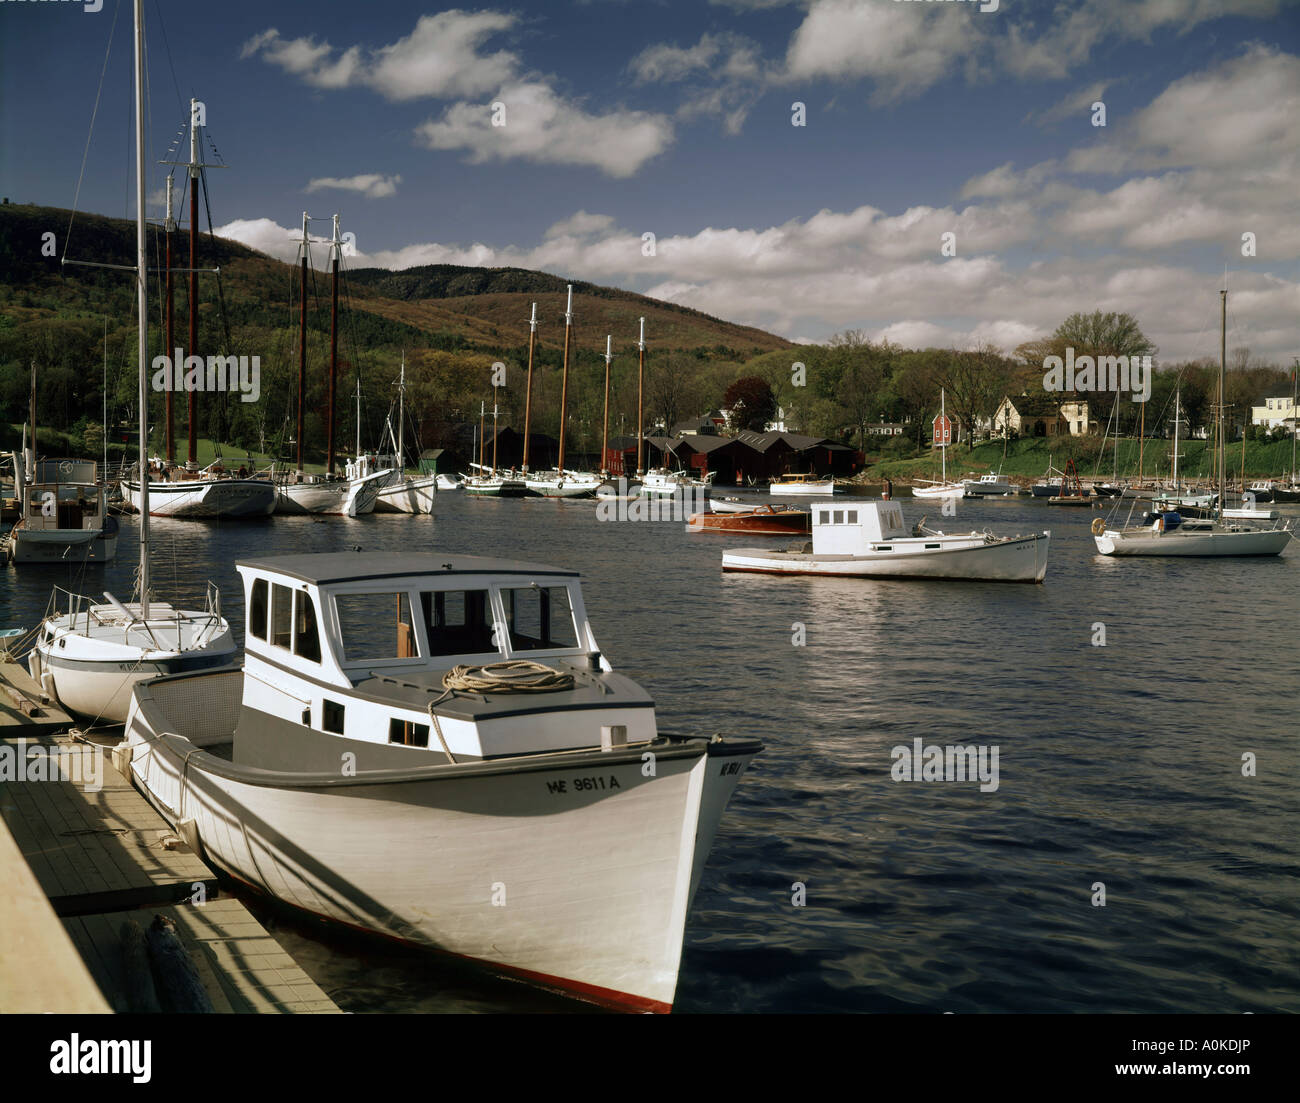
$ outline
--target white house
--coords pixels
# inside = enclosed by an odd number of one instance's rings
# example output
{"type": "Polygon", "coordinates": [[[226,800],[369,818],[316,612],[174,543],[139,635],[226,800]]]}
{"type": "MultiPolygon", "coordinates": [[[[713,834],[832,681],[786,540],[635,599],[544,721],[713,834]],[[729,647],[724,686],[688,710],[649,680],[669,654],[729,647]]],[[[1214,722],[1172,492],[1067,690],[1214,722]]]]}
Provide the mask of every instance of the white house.
{"type": "Polygon", "coordinates": [[[1297,421],[1297,414],[1300,408],[1293,400],[1291,396],[1265,397],[1263,406],[1252,406],[1252,423],[1257,426],[1264,426],[1269,428],[1290,427],[1295,432],[1297,421]]]}

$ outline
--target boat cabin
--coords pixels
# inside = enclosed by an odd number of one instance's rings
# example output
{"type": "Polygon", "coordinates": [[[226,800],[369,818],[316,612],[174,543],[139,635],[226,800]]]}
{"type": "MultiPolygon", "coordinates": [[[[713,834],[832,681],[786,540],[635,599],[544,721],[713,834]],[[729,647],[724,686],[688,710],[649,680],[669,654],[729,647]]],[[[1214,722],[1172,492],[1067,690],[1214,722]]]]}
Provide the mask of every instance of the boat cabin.
{"type": "Polygon", "coordinates": [[[817,505],[812,508],[813,555],[863,555],[869,552],[888,550],[889,542],[912,537],[904,524],[901,503],[894,501],[864,501],[837,507],[817,505]]]}
{"type": "Polygon", "coordinates": [[[246,612],[243,708],[236,736],[235,760],[275,768],[311,768],[303,753],[337,767],[342,746],[357,750],[375,768],[398,766],[415,750],[453,761],[645,741],[656,737],[652,700],[634,682],[611,671],[588,625],[577,572],[499,559],[412,553],[333,553],[240,561],[237,565],[245,586],[246,612]],[[442,676],[456,666],[479,666],[528,659],[572,677],[572,688],[549,692],[477,692],[446,689],[442,676]],[[339,745],[321,752],[318,738],[309,745],[303,735],[338,736],[339,745]]]}
{"type": "Polygon", "coordinates": [[[104,524],[104,495],[97,478],[97,466],[93,461],[71,460],[47,460],[36,463],[33,475],[24,492],[24,524],[28,531],[101,529],[104,524]]]}

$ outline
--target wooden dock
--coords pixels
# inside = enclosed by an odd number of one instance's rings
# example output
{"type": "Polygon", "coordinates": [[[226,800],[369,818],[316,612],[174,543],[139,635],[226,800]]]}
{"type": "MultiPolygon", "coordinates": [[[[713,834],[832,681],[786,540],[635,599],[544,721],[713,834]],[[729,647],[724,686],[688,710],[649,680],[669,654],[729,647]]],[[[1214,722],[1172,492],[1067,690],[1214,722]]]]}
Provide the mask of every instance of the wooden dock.
{"type": "Polygon", "coordinates": [[[65,731],[74,726],[73,718],[55,704],[46,699],[40,687],[23,666],[12,660],[0,660],[0,733],[7,735],[50,734],[60,731],[65,731]]]}
{"type": "Polygon", "coordinates": [[[49,913],[43,919],[34,914],[31,893],[0,900],[0,921],[7,936],[0,940],[0,1012],[72,1010],[95,1003],[82,977],[66,958],[69,939],[106,1010],[130,1011],[120,930],[128,919],[147,929],[157,914],[171,918],[215,1010],[231,1012],[313,1013],[339,1010],[236,898],[220,896],[216,877],[111,763],[111,741],[91,743],[68,736],[38,735],[20,724],[0,730],[0,754],[8,764],[0,786],[0,835],[12,837],[0,840],[0,884],[35,882],[45,897],[49,913]],[[40,1005],[47,967],[67,976],[75,995],[40,1005]],[[24,939],[11,938],[14,930],[24,930],[24,939]]]}

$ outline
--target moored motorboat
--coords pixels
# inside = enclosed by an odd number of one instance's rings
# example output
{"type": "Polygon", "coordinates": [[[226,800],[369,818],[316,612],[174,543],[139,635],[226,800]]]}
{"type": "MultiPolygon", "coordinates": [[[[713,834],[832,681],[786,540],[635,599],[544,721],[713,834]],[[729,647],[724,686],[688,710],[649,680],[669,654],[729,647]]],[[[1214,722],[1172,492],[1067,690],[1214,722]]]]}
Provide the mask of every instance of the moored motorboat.
{"type": "Polygon", "coordinates": [[[686,526],[690,531],[737,532],[758,535],[788,536],[811,532],[811,512],[790,506],[764,504],[743,512],[702,512],[691,514],[686,526]]]}
{"type": "Polygon", "coordinates": [[[772,480],[769,486],[769,493],[776,495],[830,495],[835,493],[834,477],[803,473],[789,473],[772,480]]]}
{"type": "Polygon", "coordinates": [[[37,461],[30,477],[24,477],[25,465],[15,452],[11,456],[15,471],[16,498],[20,511],[19,519],[0,543],[0,561],[7,560],[17,563],[99,563],[112,561],[115,556],[119,529],[117,519],[108,514],[105,491],[99,482],[94,461],[68,460],[37,461]]]}
{"type": "Polygon", "coordinates": [[[820,505],[813,507],[812,540],[783,551],[740,549],[725,551],[722,562],[723,571],[852,577],[923,578],[1041,583],[1045,575],[1050,534],[1046,532],[1003,538],[987,532],[948,535],[925,527],[923,519],[910,534],[904,526],[901,504],[894,501],[860,502],[843,509],[820,505]]]}
{"type": "Polygon", "coordinates": [[[247,612],[244,668],[157,680],[137,689],[120,761],[161,814],[217,868],[294,907],[338,923],[477,962],[488,968],[609,1007],[667,1012],[674,1001],[685,923],[717,826],[733,788],[762,745],[755,739],[680,737],[659,732],[650,696],[602,657],[587,621],[577,572],[509,561],[433,554],[333,553],[241,561],[247,612]]]}
{"type": "Polygon", "coordinates": [[[1019,494],[1019,487],[1003,479],[1000,474],[990,473],[973,480],[969,479],[963,480],[964,496],[972,498],[978,497],[1013,496],[1019,494]]]}
{"type": "Polygon", "coordinates": [[[672,497],[681,492],[709,492],[716,472],[709,472],[701,477],[690,475],[682,471],[673,471],[663,468],[652,468],[646,472],[641,480],[642,488],[641,493],[647,496],[660,497],[672,497]]]}

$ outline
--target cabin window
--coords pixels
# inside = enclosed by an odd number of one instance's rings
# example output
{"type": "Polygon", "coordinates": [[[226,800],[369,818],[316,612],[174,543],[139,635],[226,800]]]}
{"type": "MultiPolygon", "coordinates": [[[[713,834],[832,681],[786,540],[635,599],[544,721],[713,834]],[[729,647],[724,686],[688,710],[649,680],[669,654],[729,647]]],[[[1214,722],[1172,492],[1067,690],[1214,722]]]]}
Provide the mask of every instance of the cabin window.
{"type": "Polygon", "coordinates": [[[322,702],[322,718],[321,722],[322,730],[326,732],[340,735],[344,734],[345,706],[325,698],[322,702]]]}
{"type": "Polygon", "coordinates": [[[293,591],[287,587],[276,584],[272,587],[271,625],[271,641],[274,645],[288,649],[291,645],[293,591]]]}
{"type": "Polygon", "coordinates": [[[423,725],[403,720],[399,718],[391,718],[389,729],[389,743],[410,746],[428,748],[429,725],[423,725]]]}
{"type": "Polygon", "coordinates": [[[829,511],[821,511],[820,516],[819,523],[824,525],[830,523],[831,515],[829,511]]]}
{"type": "Polygon", "coordinates": [[[844,517],[844,511],[840,510],[835,510],[833,516],[835,525],[843,523],[844,517]]]}
{"type": "Polygon", "coordinates": [[[858,524],[858,512],[854,510],[847,512],[846,517],[849,524],[858,524]]]}
{"type": "Polygon", "coordinates": [[[295,595],[295,620],[294,653],[299,656],[312,662],[320,662],[321,652],[314,599],[307,593],[299,591],[295,595]]]}
{"type": "Polygon", "coordinates": [[[434,656],[496,653],[500,650],[494,639],[494,623],[487,589],[421,592],[420,597],[430,654],[434,656]]]}
{"type": "Polygon", "coordinates": [[[535,586],[511,588],[501,590],[505,610],[511,648],[515,651],[540,650],[578,647],[577,632],[566,586],[545,587],[535,586]]]}
{"type": "Polygon", "coordinates": [[[267,611],[268,583],[266,579],[259,578],[254,581],[251,593],[248,631],[255,637],[262,640],[267,640],[267,611]]]}
{"type": "Polygon", "coordinates": [[[416,657],[418,653],[408,597],[405,591],[380,592],[336,595],[335,602],[344,653],[344,662],[351,663],[386,661],[416,657]]]}

